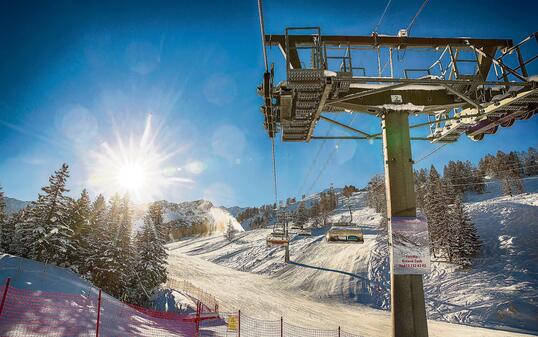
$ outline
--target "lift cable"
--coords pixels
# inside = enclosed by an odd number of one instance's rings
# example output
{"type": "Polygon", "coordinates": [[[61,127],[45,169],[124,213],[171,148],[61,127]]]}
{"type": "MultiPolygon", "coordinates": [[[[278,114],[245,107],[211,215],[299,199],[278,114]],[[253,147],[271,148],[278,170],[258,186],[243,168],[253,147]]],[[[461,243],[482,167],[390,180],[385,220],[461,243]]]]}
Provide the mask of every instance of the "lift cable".
{"type": "Polygon", "coordinates": [[[268,72],[268,62],[266,49],[265,44],[265,34],[264,23],[263,8],[263,4],[262,0],[258,0],[258,10],[260,26],[261,38],[262,48],[265,67],[265,71],[268,72]]]}
{"type": "MultiPolygon", "coordinates": [[[[444,186],[449,186],[453,187],[460,186],[470,186],[475,185],[490,184],[498,182],[498,180],[496,181],[488,181],[472,183],[458,184],[444,184],[444,186]]],[[[538,176],[531,176],[527,177],[519,178],[519,180],[524,181],[530,180],[534,180],[538,179],[538,176]]],[[[514,180],[514,178],[511,179],[514,180]]]]}
{"type": "Polygon", "coordinates": [[[425,155],[421,157],[413,163],[416,164],[420,162],[436,152],[441,149],[445,146],[449,144],[450,143],[444,143],[437,147],[433,150],[425,155]]]}
{"type": "MultiPolygon", "coordinates": [[[[410,36],[411,29],[414,25],[416,21],[416,20],[422,11],[429,1],[430,0],[424,0],[424,1],[407,27],[407,35],[410,36]]],[[[400,51],[398,48],[397,54],[397,58],[401,63],[405,57],[405,53],[406,55],[407,47],[403,52],[401,56],[400,55],[400,51]]]]}
{"type": "Polygon", "coordinates": [[[429,1],[430,0],[425,0],[420,7],[410,23],[407,28],[407,32],[409,36],[410,34],[411,28],[412,28],[416,20],[422,11],[429,1]]]}
{"type": "MultiPolygon", "coordinates": [[[[308,169],[307,173],[304,177],[298,191],[298,196],[301,196],[304,191],[307,182],[313,172],[313,168],[317,163],[323,148],[327,142],[327,139],[323,139],[320,144],[316,153],[311,163],[308,167],[308,169]]],[[[334,125],[332,123],[324,136],[329,136],[331,131],[334,125]]]]}
{"type": "Polygon", "coordinates": [[[277,183],[277,176],[276,165],[275,146],[275,142],[274,137],[271,138],[272,144],[272,154],[273,174],[273,186],[274,190],[275,204],[276,204],[275,208],[278,208],[278,202],[277,183]]]}
{"type": "MultiPolygon", "coordinates": [[[[324,172],[340,145],[343,141],[344,140],[339,140],[327,158],[320,171],[317,176],[312,183],[307,193],[309,195],[324,172]]],[[[348,126],[352,126],[358,114],[354,114],[348,126]]]]}
{"type": "MultiPolygon", "coordinates": [[[[260,26],[261,39],[263,56],[264,60],[265,70],[266,74],[269,70],[267,54],[265,44],[265,34],[264,23],[263,8],[263,4],[262,0],[258,0],[258,10],[260,26]]],[[[275,144],[274,133],[271,138],[272,150],[272,158],[273,180],[273,187],[275,202],[275,209],[279,208],[278,207],[277,178],[275,148],[275,144]]],[[[271,109],[271,120],[269,121],[272,125],[274,122],[274,117],[272,112],[272,108],[270,105],[269,109],[271,109]]]]}
{"type": "Polygon", "coordinates": [[[377,24],[374,26],[373,33],[377,33],[378,30],[382,23],[382,21],[387,12],[388,9],[390,5],[392,0],[389,0],[386,5],[382,14],[377,24]]]}

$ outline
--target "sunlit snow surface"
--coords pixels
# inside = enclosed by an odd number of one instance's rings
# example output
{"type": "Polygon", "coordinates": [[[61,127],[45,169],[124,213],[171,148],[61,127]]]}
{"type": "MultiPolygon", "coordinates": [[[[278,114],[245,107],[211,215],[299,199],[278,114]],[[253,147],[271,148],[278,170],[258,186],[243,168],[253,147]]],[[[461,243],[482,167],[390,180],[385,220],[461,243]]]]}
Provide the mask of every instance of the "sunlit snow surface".
{"type": "MultiPolygon", "coordinates": [[[[221,235],[184,240],[170,245],[170,276],[187,279],[217,296],[227,310],[240,309],[248,315],[269,319],[285,315],[293,324],[332,328],[339,325],[355,332],[375,336],[387,335],[389,330],[389,313],[378,309],[390,309],[389,280],[386,234],[377,228],[380,216],[364,206],[364,193],[358,193],[353,196],[354,222],[364,226],[365,244],[328,244],[324,239],[324,229],[315,230],[313,238],[295,237],[290,244],[292,264],[283,264],[283,250],[278,248],[265,248],[265,238],[270,229],[253,230],[240,234],[231,243],[221,235]]],[[[490,184],[491,193],[481,196],[469,196],[466,206],[484,243],[483,253],[471,270],[459,270],[454,266],[439,262],[432,263],[432,273],[425,277],[426,303],[432,336],[505,336],[510,334],[504,331],[486,330],[438,322],[442,321],[514,331],[538,333],[537,288],[537,260],[538,184],[531,180],[526,186],[528,193],[512,197],[498,197],[498,186],[490,184]]],[[[333,213],[332,220],[348,216],[347,207],[341,207],[333,213]]]]}

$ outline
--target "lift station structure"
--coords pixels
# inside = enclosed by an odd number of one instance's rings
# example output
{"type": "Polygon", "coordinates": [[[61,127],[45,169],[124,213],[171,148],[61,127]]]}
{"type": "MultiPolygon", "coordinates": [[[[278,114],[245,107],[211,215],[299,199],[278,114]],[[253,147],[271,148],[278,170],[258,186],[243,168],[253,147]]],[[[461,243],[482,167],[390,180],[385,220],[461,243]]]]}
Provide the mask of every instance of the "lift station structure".
{"type": "MultiPolygon", "coordinates": [[[[284,58],[286,79],[274,85],[274,67],[266,65],[263,82],[258,91],[265,101],[261,109],[264,116],[264,127],[272,140],[280,132],[282,142],[308,142],[318,139],[340,139],[365,140],[382,139],[383,143],[389,241],[391,245],[391,217],[416,217],[416,198],[414,189],[413,158],[411,152],[411,140],[421,140],[436,143],[456,142],[463,134],[478,141],[517,121],[531,118],[538,108],[538,80],[528,73],[529,65],[538,55],[525,59],[522,47],[538,43],[538,34],[534,33],[515,45],[511,39],[441,38],[409,37],[404,30],[396,36],[371,35],[367,36],[342,36],[322,35],[319,27],[286,28],[283,35],[266,35],[263,28],[263,16],[260,10],[264,49],[270,47],[279,48],[284,58]],[[370,133],[328,117],[326,115],[345,112],[366,114],[379,117],[382,129],[377,133],[370,133]],[[420,59],[426,60],[428,56],[432,62],[426,66],[396,70],[394,56],[421,50],[420,59]],[[334,124],[353,134],[340,136],[316,135],[316,126],[322,121],[334,124]],[[373,53],[374,69],[364,68],[361,53],[373,53]],[[410,129],[421,128],[429,130],[419,137],[411,137],[410,129]],[[410,119],[418,119],[417,123],[410,125],[410,119]]],[[[394,275],[391,252],[391,311],[393,336],[420,337],[428,335],[422,275],[394,275]]]]}

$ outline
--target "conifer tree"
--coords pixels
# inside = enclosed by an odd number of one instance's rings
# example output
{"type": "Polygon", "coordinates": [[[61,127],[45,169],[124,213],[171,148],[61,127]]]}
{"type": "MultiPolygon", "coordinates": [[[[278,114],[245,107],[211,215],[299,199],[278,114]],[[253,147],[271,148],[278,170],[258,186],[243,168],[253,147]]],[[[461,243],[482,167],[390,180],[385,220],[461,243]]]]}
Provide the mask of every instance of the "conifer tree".
{"type": "Polygon", "coordinates": [[[493,172],[495,177],[501,181],[502,190],[504,195],[508,195],[512,196],[523,192],[523,186],[521,181],[522,173],[522,166],[520,160],[515,152],[510,152],[508,155],[501,151],[498,151],[495,159],[496,165],[493,172]]]}
{"type": "Polygon", "coordinates": [[[521,161],[517,153],[512,151],[508,155],[507,159],[509,171],[508,174],[510,176],[510,180],[514,194],[518,194],[523,193],[524,190],[521,178],[522,178],[524,172],[521,161]]]}
{"type": "Polygon", "coordinates": [[[131,300],[139,304],[145,304],[154,289],[166,281],[167,277],[166,268],[168,255],[164,247],[165,241],[162,234],[161,229],[163,225],[163,210],[161,205],[157,202],[150,205],[147,213],[144,218],[144,224],[141,231],[137,234],[135,246],[136,246],[136,260],[134,270],[134,277],[132,278],[131,295],[131,300]]]}
{"type": "Polygon", "coordinates": [[[0,251],[7,252],[9,245],[8,241],[13,233],[10,233],[7,227],[7,221],[6,206],[3,189],[0,185],[0,251]]]}
{"type": "Polygon", "coordinates": [[[448,198],[443,187],[443,183],[439,174],[433,165],[432,165],[429,171],[429,175],[428,179],[427,188],[425,195],[425,214],[427,218],[430,238],[430,247],[434,256],[435,256],[447,247],[447,238],[448,240],[446,217],[448,213],[448,198]]]}
{"type": "Polygon", "coordinates": [[[477,256],[480,250],[481,244],[476,228],[467,214],[460,198],[457,198],[451,209],[450,214],[451,224],[453,229],[451,235],[451,250],[452,254],[448,261],[455,262],[463,266],[471,266],[471,258],[477,256]]]}
{"type": "Polygon", "coordinates": [[[100,259],[103,263],[99,265],[99,268],[94,277],[94,283],[112,295],[118,297],[124,295],[127,286],[125,282],[127,276],[124,272],[123,264],[120,260],[120,245],[118,244],[120,235],[120,221],[122,216],[121,203],[121,198],[118,194],[114,194],[109,201],[109,205],[106,216],[106,223],[105,227],[108,229],[103,239],[103,250],[100,255],[100,259]]]}
{"type": "Polygon", "coordinates": [[[93,203],[92,202],[90,215],[88,236],[87,241],[88,253],[86,263],[88,271],[92,280],[99,280],[99,275],[107,270],[107,264],[106,255],[107,245],[110,241],[109,232],[107,228],[107,210],[105,198],[99,194],[93,203]]]}
{"type": "Polygon", "coordinates": [[[295,223],[298,227],[303,228],[305,228],[304,227],[308,221],[308,217],[307,212],[305,207],[304,202],[301,202],[297,210],[295,217],[295,223]]]}
{"type": "Polygon", "coordinates": [[[20,243],[21,239],[21,235],[16,229],[18,224],[22,223],[24,220],[25,213],[28,208],[27,207],[10,215],[7,220],[5,224],[4,231],[4,244],[5,252],[10,254],[17,255],[24,257],[28,256],[29,247],[22,247],[20,243]]]}
{"type": "Polygon", "coordinates": [[[21,223],[17,224],[16,230],[18,233],[20,249],[24,250],[29,249],[28,253],[28,257],[47,263],[52,263],[61,266],[69,266],[68,253],[73,249],[72,236],[73,231],[70,227],[68,212],[68,205],[69,199],[63,194],[68,191],[65,185],[66,181],[69,176],[68,165],[64,163],[61,168],[52,175],[49,180],[50,184],[42,188],[43,194],[39,194],[37,200],[32,203],[25,214],[24,219],[21,223]]]}
{"type": "Polygon", "coordinates": [[[91,201],[88,193],[86,189],[83,189],[79,198],[79,199],[70,201],[69,210],[69,217],[71,228],[73,232],[72,241],[74,248],[70,255],[70,260],[71,268],[83,276],[88,270],[87,264],[89,255],[89,247],[88,242],[90,227],[91,201]]]}
{"type": "Polygon", "coordinates": [[[415,188],[416,192],[417,208],[418,208],[424,212],[425,197],[425,193],[427,189],[428,173],[429,172],[425,169],[420,169],[419,172],[415,171],[415,188]]]}
{"type": "Polygon", "coordinates": [[[524,153],[522,161],[525,168],[525,175],[528,176],[534,176],[538,175],[538,152],[535,148],[531,147],[524,153]]]}
{"type": "MultiPolygon", "coordinates": [[[[229,220],[227,224],[227,226],[224,235],[228,241],[232,241],[235,237],[236,231],[233,227],[231,220],[229,220]]],[[[161,225],[162,228],[165,225],[161,225]]],[[[263,215],[262,218],[263,219],[264,219],[263,215]]]]}
{"type": "Polygon", "coordinates": [[[381,214],[384,217],[380,225],[386,229],[387,223],[386,193],[384,177],[381,175],[374,175],[369,182],[367,188],[367,203],[368,207],[374,208],[376,212],[381,214]]]}

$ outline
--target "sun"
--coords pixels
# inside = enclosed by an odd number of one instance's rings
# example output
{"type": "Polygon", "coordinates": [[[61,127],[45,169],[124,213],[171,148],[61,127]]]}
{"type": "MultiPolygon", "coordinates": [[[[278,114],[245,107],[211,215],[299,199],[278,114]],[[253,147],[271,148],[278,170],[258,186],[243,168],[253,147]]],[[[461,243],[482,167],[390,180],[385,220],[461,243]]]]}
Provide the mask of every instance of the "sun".
{"type": "Polygon", "coordinates": [[[117,174],[118,185],[119,184],[126,190],[132,192],[137,192],[143,189],[145,183],[146,177],[146,173],[144,167],[139,163],[128,163],[119,167],[117,174]]]}
{"type": "Polygon", "coordinates": [[[179,185],[191,185],[195,182],[188,178],[178,176],[178,170],[169,161],[178,154],[178,150],[163,146],[162,144],[169,144],[158,133],[152,130],[151,115],[148,115],[143,133],[136,137],[132,135],[126,138],[121,137],[118,131],[114,143],[104,142],[98,148],[90,152],[88,163],[88,185],[92,191],[110,196],[116,193],[128,195],[135,202],[147,202],[157,200],[163,197],[164,192],[179,185]]]}

